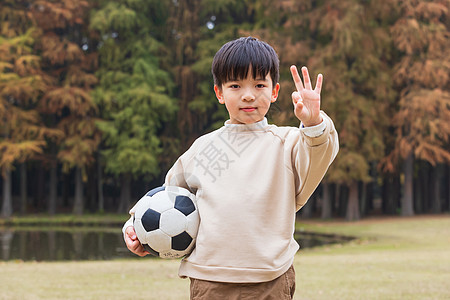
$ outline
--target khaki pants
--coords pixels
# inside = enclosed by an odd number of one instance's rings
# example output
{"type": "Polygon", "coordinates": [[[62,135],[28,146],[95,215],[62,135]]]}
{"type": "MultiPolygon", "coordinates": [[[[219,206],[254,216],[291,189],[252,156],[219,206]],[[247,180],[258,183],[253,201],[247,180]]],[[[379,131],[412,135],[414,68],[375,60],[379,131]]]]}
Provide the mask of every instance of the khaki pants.
{"type": "Polygon", "coordinates": [[[267,300],[271,299],[275,300],[292,299],[295,291],[295,272],[293,266],[291,266],[286,273],[271,281],[258,283],[228,283],[207,281],[191,278],[190,291],[190,296],[191,300],[242,300],[246,299],[251,300],[267,300]]]}

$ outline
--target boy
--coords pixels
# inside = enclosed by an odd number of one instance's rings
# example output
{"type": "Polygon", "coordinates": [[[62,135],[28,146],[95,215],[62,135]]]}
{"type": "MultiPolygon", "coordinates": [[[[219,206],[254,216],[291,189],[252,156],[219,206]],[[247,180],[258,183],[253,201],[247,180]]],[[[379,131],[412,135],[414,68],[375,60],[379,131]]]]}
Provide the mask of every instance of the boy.
{"type": "MultiPolygon", "coordinates": [[[[291,71],[297,90],[292,95],[295,116],[301,121],[300,128],[270,126],[265,117],[271,104],[277,100],[279,89],[279,59],[273,48],[264,42],[251,37],[245,37],[226,43],[215,55],[212,65],[215,95],[220,103],[225,105],[230,117],[223,127],[199,138],[192,145],[176,162],[167,174],[165,184],[184,187],[196,195],[198,209],[201,219],[195,248],[192,253],[181,261],[179,276],[191,278],[191,299],[292,299],[295,289],[294,256],[299,247],[293,237],[296,211],[302,207],[316,188],[338,151],[338,137],[332,121],[320,108],[320,93],[322,85],[322,75],[318,75],[316,86],[313,91],[307,68],[302,67],[303,84],[296,67],[292,66],[291,71]]],[[[124,236],[128,248],[135,254],[142,256],[147,254],[137,240],[130,220],[123,226],[124,236]]]]}

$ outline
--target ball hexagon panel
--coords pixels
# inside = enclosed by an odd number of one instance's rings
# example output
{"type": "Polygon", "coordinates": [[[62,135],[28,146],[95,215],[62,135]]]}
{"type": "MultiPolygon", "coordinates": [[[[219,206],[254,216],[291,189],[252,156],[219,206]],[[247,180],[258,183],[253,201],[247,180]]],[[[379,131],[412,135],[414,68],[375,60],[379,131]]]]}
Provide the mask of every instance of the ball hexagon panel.
{"type": "Polygon", "coordinates": [[[175,209],[170,209],[170,210],[163,212],[161,215],[159,226],[160,230],[161,230],[171,237],[175,236],[186,230],[187,225],[187,221],[186,216],[179,211],[175,209]]]}
{"type": "Polygon", "coordinates": [[[184,214],[186,216],[187,216],[193,212],[195,211],[195,206],[193,202],[189,197],[182,195],[178,195],[177,197],[176,195],[175,201],[174,208],[178,210],[184,214]]]}
{"type": "Polygon", "coordinates": [[[159,252],[169,251],[171,248],[172,240],[171,242],[171,237],[164,233],[162,230],[158,229],[159,230],[152,231],[147,233],[146,236],[145,243],[147,244],[156,251],[159,252]]]}
{"type": "Polygon", "coordinates": [[[141,222],[144,228],[147,232],[158,229],[159,227],[160,218],[161,214],[153,209],[149,208],[142,216],[141,218],[141,222]]]}
{"type": "Polygon", "coordinates": [[[188,248],[192,241],[193,240],[191,236],[186,232],[179,233],[181,234],[172,237],[172,249],[180,251],[182,251],[188,248]]]}

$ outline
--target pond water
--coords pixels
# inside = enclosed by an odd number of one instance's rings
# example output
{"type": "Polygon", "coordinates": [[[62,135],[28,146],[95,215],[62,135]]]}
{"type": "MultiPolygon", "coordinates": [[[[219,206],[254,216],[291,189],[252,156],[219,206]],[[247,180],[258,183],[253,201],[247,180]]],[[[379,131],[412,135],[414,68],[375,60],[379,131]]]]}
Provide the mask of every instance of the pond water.
{"type": "Polygon", "coordinates": [[[78,260],[106,260],[125,257],[133,257],[134,255],[128,251],[124,243],[120,229],[113,230],[107,229],[84,230],[71,227],[69,228],[60,228],[53,230],[38,230],[5,228],[0,230],[0,260],[47,261],[78,260]]]}
{"type": "MultiPolygon", "coordinates": [[[[119,258],[139,258],[127,250],[120,229],[115,228],[111,229],[103,228],[90,229],[69,227],[65,228],[58,227],[57,229],[42,229],[0,228],[0,261],[18,260],[27,261],[53,261],[76,260],[107,260],[119,258]]],[[[347,237],[341,237],[333,235],[326,235],[307,232],[299,232],[294,235],[303,249],[327,244],[344,242],[350,239],[347,237]]]]}

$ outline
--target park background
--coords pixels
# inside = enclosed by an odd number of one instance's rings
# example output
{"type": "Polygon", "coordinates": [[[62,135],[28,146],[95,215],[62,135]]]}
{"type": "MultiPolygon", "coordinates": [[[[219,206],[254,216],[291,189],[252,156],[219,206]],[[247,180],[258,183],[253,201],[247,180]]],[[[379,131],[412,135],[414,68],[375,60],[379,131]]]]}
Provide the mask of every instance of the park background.
{"type": "Polygon", "coordinates": [[[318,216],[322,218],[341,217],[354,221],[371,214],[410,215],[450,211],[450,1],[393,0],[365,1],[346,0],[312,1],[155,0],[85,1],[22,1],[2,0],[0,4],[0,118],[1,217],[8,218],[17,214],[106,212],[123,213],[148,190],[163,183],[165,172],[197,137],[222,125],[228,117],[224,108],[215,99],[210,68],[213,56],[222,44],[237,37],[251,35],[266,41],[274,46],[281,60],[281,94],[268,115],[269,121],[279,125],[299,126],[293,111],[290,94],[295,89],[289,73],[289,65],[308,65],[314,79],[319,72],[324,74],[322,107],[334,121],[340,137],[340,152],[309,204],[301,211],[304,217],[318,216]]]}
{"type": "Polygon", "coordinates": [[[131,296],[135,299],[188,299],[189,282],[176,277],[178,261],[131,257],[124,245],[120,230],[129,209],[146,191],[162,184],[167,170],[198,136],[220,127],[228,117],[225,109],[215,99],[210,68],[213,55],[226,41],[250,34],[271,44],[280,56],[281,93],[268,114],[269,121],[278,125],[299,126],[292,110],[291,93],[295,88],[289,73],[289,65],[308,66],[312,78],[323,72],[322,107],[334,120],[340,139],[340,152],[317,190],[300,213],[296,227],[302,248],[294,261],[297,274],[297,299],[448,299],[450,273],[450,0],[297,0],[61,0],[0,0],[0,246],[0,299],[122,299],[131,296]],[[304,235],[311,234],[337,240],[308,249],[304,235]]]}

